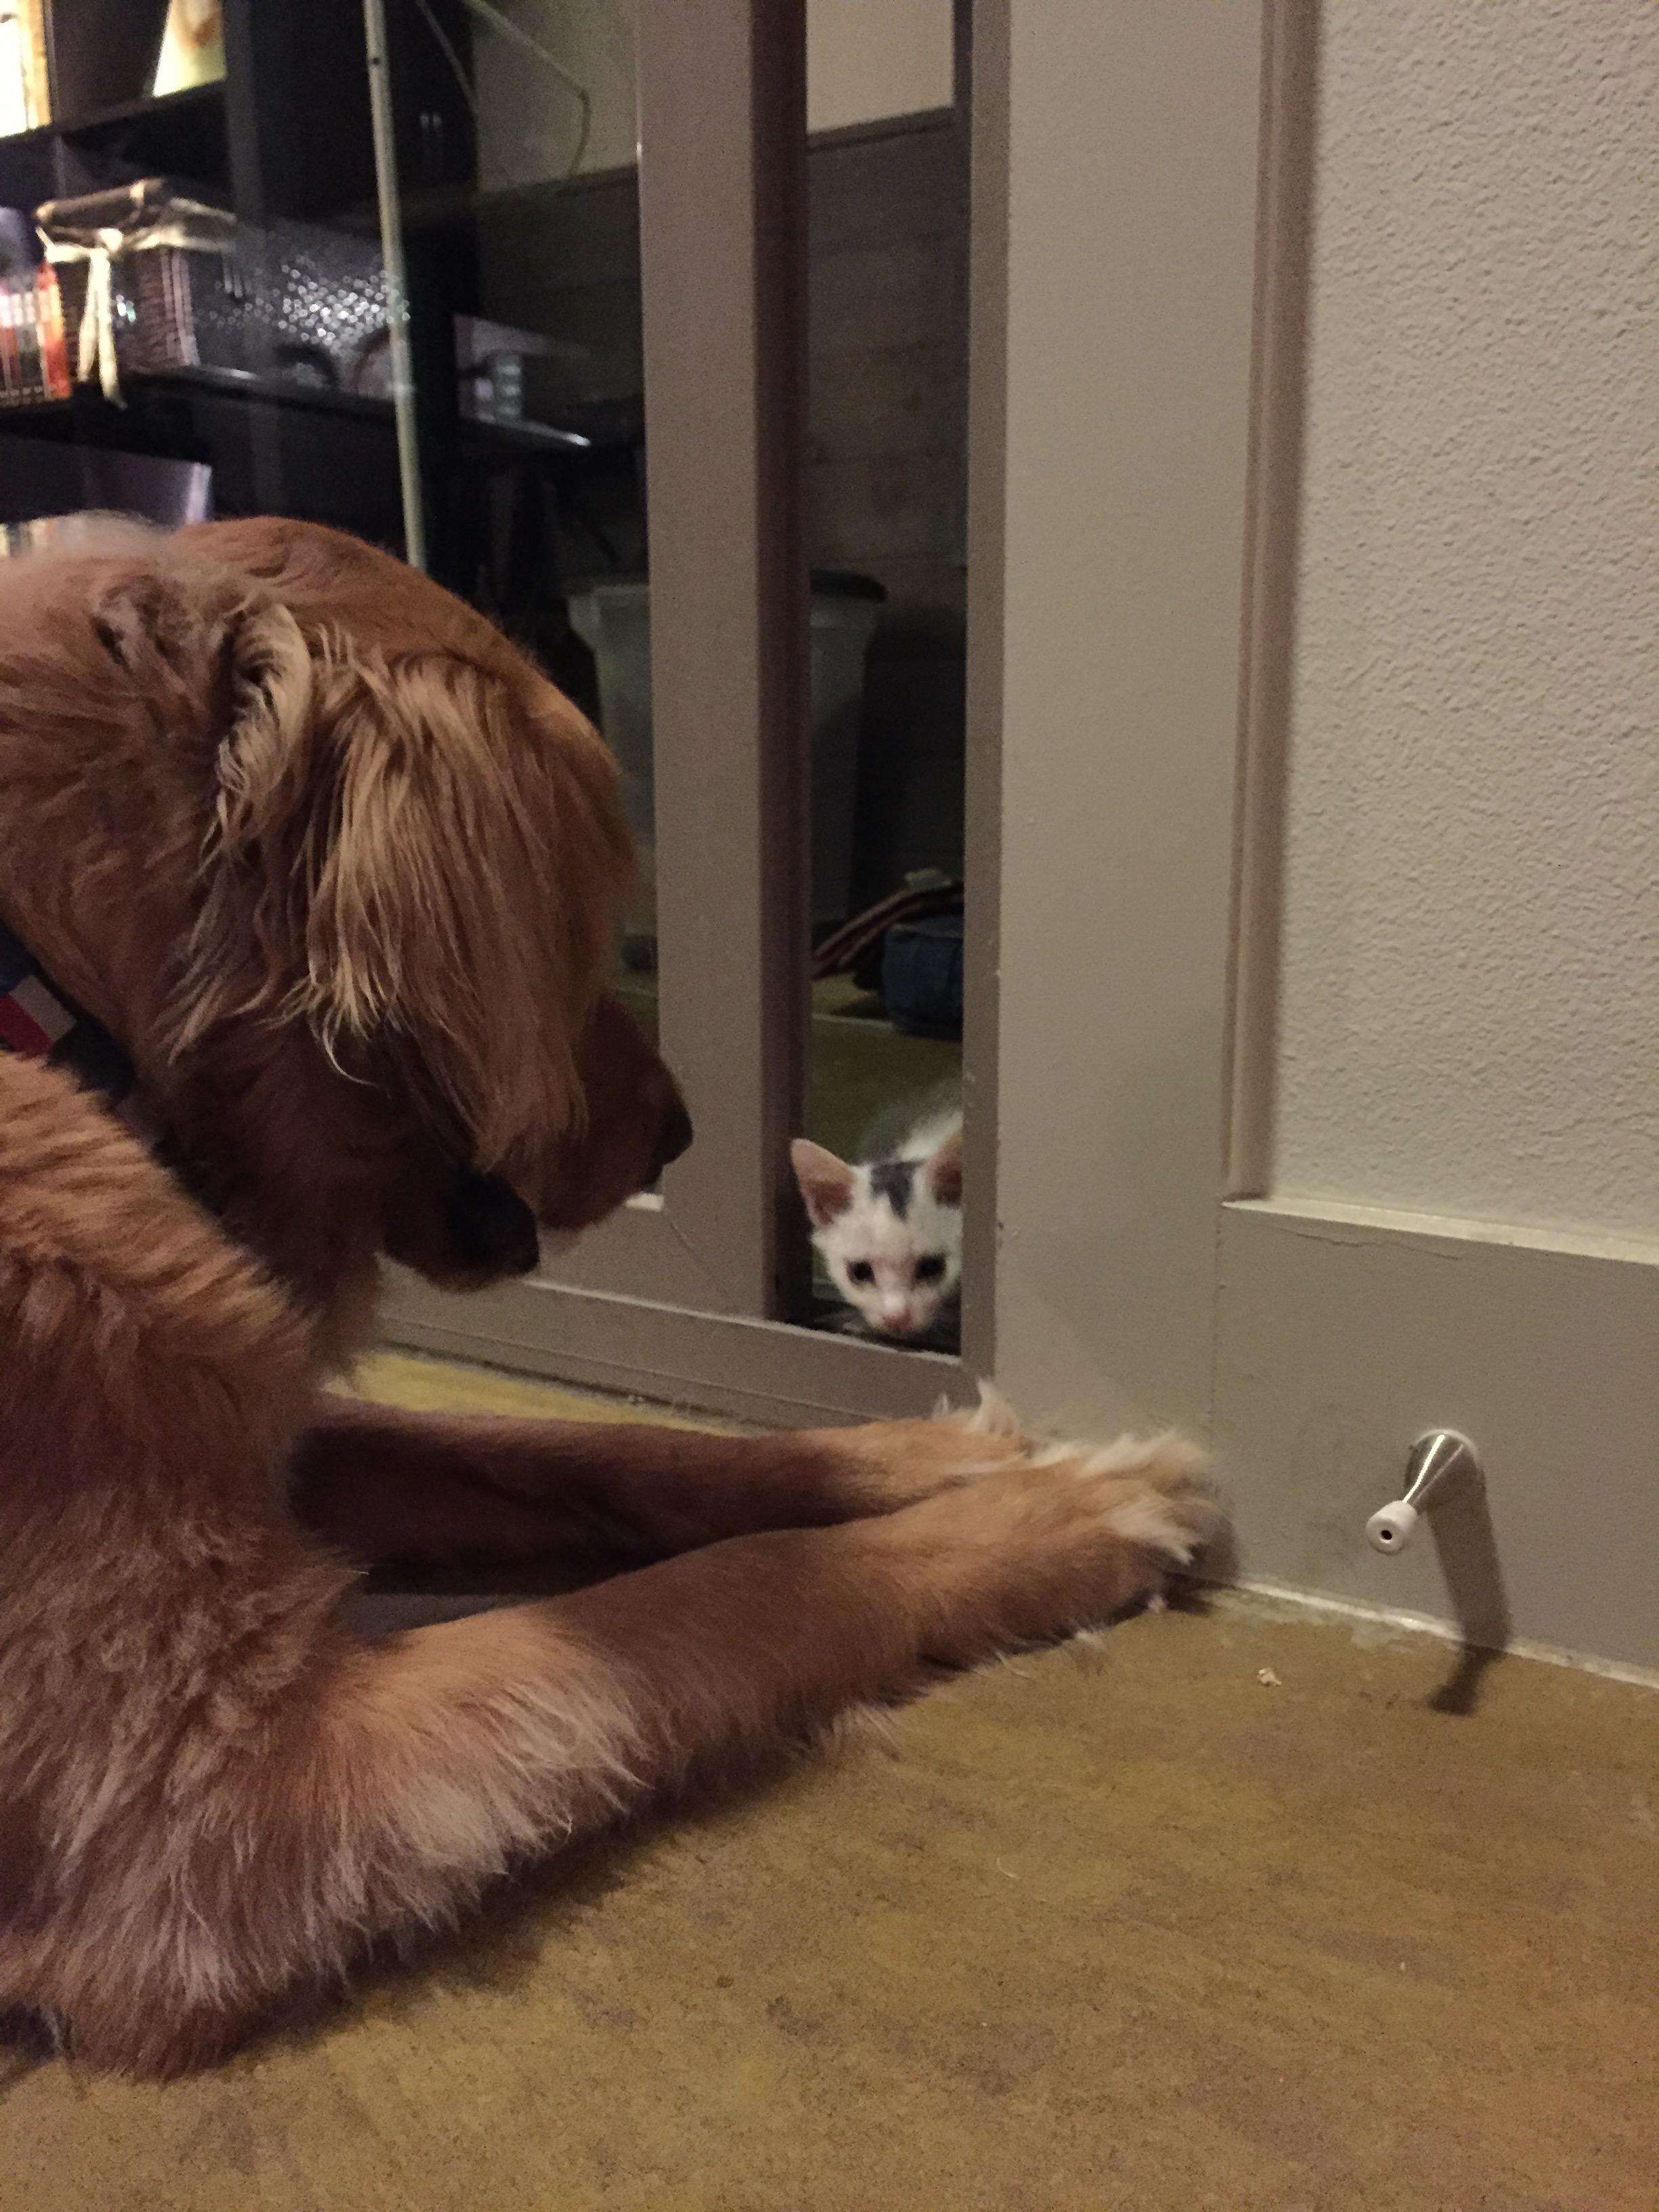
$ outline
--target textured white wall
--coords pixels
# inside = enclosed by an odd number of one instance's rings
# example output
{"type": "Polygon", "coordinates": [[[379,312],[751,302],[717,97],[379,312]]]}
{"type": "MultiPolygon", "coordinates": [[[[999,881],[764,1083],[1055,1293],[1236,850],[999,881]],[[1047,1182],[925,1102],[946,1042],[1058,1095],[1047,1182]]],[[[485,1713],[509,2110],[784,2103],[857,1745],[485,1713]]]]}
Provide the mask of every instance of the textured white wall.
{"type": "Polygon", "coordinates": [[[1651,1235],[1659,1224],[1659,4],[1632,0],[1342,0],[1322,7],[1307,397],[1291,707],[1280,993],[1276,1188],[1387,1206],[1651,1235]]]}

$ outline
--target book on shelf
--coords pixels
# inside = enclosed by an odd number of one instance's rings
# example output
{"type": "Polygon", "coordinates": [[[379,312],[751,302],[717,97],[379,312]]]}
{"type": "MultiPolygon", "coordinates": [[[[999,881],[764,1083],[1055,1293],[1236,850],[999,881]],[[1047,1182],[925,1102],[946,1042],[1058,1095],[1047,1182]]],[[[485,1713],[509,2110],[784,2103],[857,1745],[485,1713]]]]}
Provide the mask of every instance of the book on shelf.
{"type": "Polygon", "coordinates": [[[6,311],[15,349],[15,379],[19,398],[29,401],[41,397],[36,371],[38,348],[31,343],[30,319],[26,302],[27,299],[21,280],[15,280],[6,287],[6,311]]]}
{"type": "Polygon", "coordinates": [[[55,268],[45,261],[37,267],[34,276],[37,319],[40,333],[45,396],[51,398],[67,398],[70,394],[73,380],[69,360],[62,293],[55,268]]]}
{"type": "Polygon", "coordinates": [[[39,127],[52,120],[44,0],[0,0],[0,138],[39,127]]]}
{"type": "Polygon", "coordinates": [[[46,263],[35,270],[12,273],[0,279],[0,404],[13,405],[69,398],[71,386],[60,295],[55,271],[46,263]]]}
{"type": "Polygon", "coordinates": [[[43,370],[43,349],[39,322],[39,295],[32,279],[18,285],[15,312],[20,334],[20,344],[25,382],[32,396],[43,398],[47,396],[43,370]]]}
{"type": "Polygon", "coordinates": [[[226,71],[222,0],[170,0],[161,44],[151,88],[155,97],[223,80],[226,71]]]}

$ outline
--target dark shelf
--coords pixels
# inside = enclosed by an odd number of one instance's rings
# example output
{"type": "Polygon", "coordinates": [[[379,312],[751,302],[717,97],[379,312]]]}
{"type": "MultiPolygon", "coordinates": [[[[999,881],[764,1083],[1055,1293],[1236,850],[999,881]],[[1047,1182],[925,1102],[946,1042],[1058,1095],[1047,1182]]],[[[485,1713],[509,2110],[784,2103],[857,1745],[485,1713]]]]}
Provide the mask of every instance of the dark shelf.
{"type": "Polygon", "coordinates": [[[225,88],[222,81],[152,99],[133,100],[86,112],[27,131],[0,138],[0,203],[29,209],[47,198],[68,196],[151,175],[166,175],[205,198],[222,199],[229,195],[230,169],[225,88]]]}
{"type": "Polygon", "coordinates": [[[164,128],[196,118],[198,111],[223,111],[225,100],[225,81],[219,79],[198,87],[189,88],[162,95],[119,104],[82,117],[56,122],[45,127],[66,137],[91,137],[135,122],[152,123],[164,128]]]}
{"type": "Polygon", "coordinates": [[[226,92],[222,79],[204,85],[112,106],[78,118],[58,119],[27,131],[0,136],[0,151],[45,143],[56,137],[89,138],[134,123],[153,124],[167,130],[180,121],[194,122],[198,111],[222,111],[226,92]]]}
{"type": "Polygon", "coordinates": [[[48,144],[59,134],[58,126],[49,124],[0,136],[0,155],[11,149],[23,149],[48,144]]]}
{"type": "Polygon", "coordinates": [[[228,190],[230,180],[225,88],[222,82],[112,108],[59,125],[58,135],[72,173],[77,165],[88,172],[84,179],[73,178],[71,189],[86,189],[108,173],[162,174],[190,185],[228,190]]]}
{"type": "MultiPolygon", "coordinates": [[[[128,372],[122,379],[124,392],[137,404],[148,394],[210,395],[391,425],[394,419],[392,400],[380,396],[357,394],[289,380],[261,378],[245,371],[205,367],[128,372]]],[[[483,457],[496,455],[524,458],[586,453],[596,441],[586,434],[532,420],[496,423],[462,417],[455,426],[459,450],[483,457]]],[[[82,428],[98,426],[117,432],[134,419],[128,410],[104,401],[93,386],[86,385],[68,399],[36,399],[0,405],[0,430],[35,432],[74,422],[82,428]]]]}

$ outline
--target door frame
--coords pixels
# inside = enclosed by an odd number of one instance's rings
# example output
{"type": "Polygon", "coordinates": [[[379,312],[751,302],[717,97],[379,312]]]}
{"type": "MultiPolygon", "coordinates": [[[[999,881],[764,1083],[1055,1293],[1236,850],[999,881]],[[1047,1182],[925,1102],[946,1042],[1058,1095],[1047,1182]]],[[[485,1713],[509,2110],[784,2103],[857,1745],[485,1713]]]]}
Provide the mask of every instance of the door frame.
{"type": "Polygon", "coordinates": [[[1240,686],[1252,506],[1264,117],[1273,0],[1048,0],[1014,12],[1011,62],[998,1133],[997,1378],[1023,1412],[1084,1433],[1167,1422],[1206,1432],[1211,1421],[1218,1199],[1224,1136],[1240,686]]]}
{"type": "Polygon", "coordinates": [[[1319,14],[1301,0],[1054,0],[1016,14],[1012,70],[1004,793],[999,1133],[998,1378],[1024,1413],[1082,1430],[1171,1420],[1211,1437],[1235,1512],[1242,1573],[1255,1585],[1449,1631],[1468,1647],[1440,1698],[1467,1711],[1486,1650],[1521,1644],[1626,1671],[1659,1668],[1659,1506],[1651,1440],[1659,1431],[1659,1245],[1306,1198],[1275,1187],[1273,1114],[1282,832],[1292,657],[1319,14]],[[1365,1543],[1366,1518],[1401,1491],[1413,1440],[1436,1426],[1465,1431],[1486,1455],[1486,1492],[1438,1511],[1408,1555],[1382,1559],[1365,1543]],[[1052,963],[1069,941],[1090,961],[1090,1023],[1057,1020],[1052,963]]]}
{"type": "Polygon", "coordinates": [[[787,1322],[805,1290],[806,1256],[787,1144],[803,1127],[807,1025],[806,609],[800,456],[805,418],[805,0],[664,0],[640,15],[641,228],[652,557],[660,1042],[690,1100],[698,1140],[649,1193],[532,1279],[463,1300],[394,1273],[382,1319],[388,1341],[756,1418],[805,1421],[912,1413],[966,1398],[994,1361],[996,938],[1000,905],[1002,416],[1006,185],[1007,0],[975,0],[971,90],[965,1109],[969,1199],[960,1358],[869,1345],[787,1322]],[[751,985],[710,1007],[711,981],[725,974],[751,985]]]}

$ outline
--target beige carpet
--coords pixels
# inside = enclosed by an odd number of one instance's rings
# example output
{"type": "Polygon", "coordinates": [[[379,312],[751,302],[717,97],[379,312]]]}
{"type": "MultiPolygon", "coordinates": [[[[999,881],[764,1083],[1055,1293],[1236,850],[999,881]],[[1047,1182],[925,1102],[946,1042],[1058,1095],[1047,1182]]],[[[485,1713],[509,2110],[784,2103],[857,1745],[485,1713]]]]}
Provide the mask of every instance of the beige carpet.
{"type": "MultiPolygon", "coordinates": [[[[1419,1638],[1357,1644],[1350,1632],[1234,1602],[1205,1618],[1165,1614],[1116,1631],[1096,1664],[1061,1651],[962,1684],[908,1715],[897,1746],[802,1771],[757,1797],[590,1856],[421,1968],[380,1978],[320,2029],[251,2053],[218,2075],[161,2091],[0,2061],[0,2208],[15,2212],[1109,2212],[1109,2208],[1410,2208],[1410,2212],[1653,2212],[1659,2201],[1659,1697],[1519,1660],[1493,1669],[1468,1717],[1430,1708],[1449,1655],[1419,1638]]],[[[410,1401],[544,1404],[537,1387],[398,1361],[376,1370],[373,1387],[410,1401]]]]}

